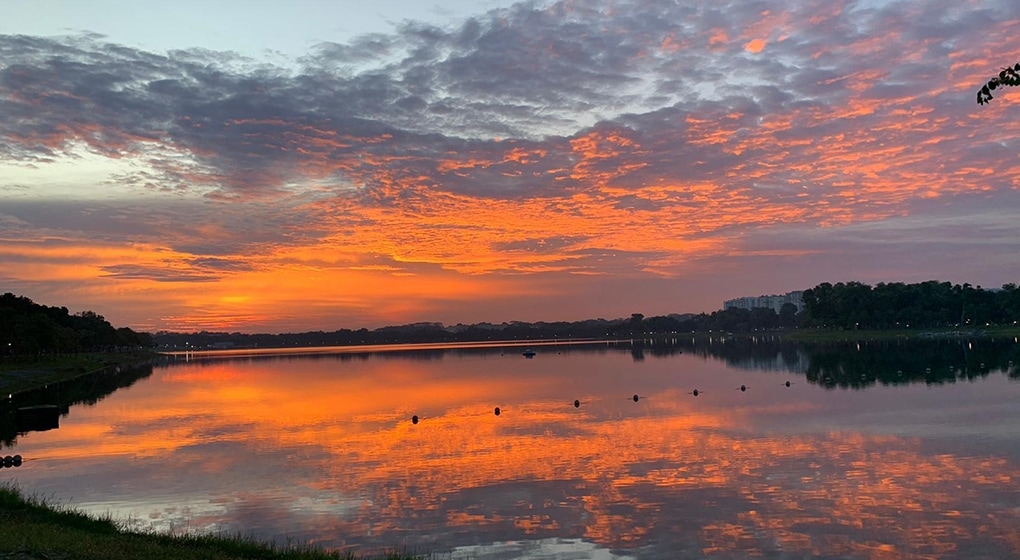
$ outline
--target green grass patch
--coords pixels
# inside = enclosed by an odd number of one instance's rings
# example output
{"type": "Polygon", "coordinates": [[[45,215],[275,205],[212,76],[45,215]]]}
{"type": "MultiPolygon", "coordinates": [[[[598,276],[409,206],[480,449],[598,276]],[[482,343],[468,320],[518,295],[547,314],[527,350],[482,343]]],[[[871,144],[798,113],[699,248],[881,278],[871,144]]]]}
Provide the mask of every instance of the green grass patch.
{"type": "MultiPolygon", "coordinates": [[[[66,507],[53,506],[34,496],[26,496],[17,488],[9,484],[0,484],[0,551],[24,554],[25,558],[54,558],[81,560],[226,560],[249,559],[280,560],[354,560],[358,557],[348,553],[329,552],[310,546],[296,546],[282,547],[249,537],[235,536],[172,535],[153,533],[135,533],[124,531],[111,519],[93,517],[66,507]]],[[[380,558],[384,560],[426,560],[429,556],[393,553],[380,558]]]]}
{"type": "Polygon", "coordinates": [[[45,356],[38,358],[0,358],[0,394],[17,393],[41,387],[50,384],[71,379],[111,367],[126,367],[145,362],[160,356],[156,352],[144,350],[127,352],[87,353],[53,356],[45,356]]]}

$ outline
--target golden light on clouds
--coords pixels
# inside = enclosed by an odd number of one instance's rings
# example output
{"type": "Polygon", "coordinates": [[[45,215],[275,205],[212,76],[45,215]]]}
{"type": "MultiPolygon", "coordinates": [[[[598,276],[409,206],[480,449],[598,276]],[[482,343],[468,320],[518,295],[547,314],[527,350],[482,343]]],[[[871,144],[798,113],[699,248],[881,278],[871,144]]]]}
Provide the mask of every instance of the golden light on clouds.
{"type": "Polygon", "coordinates": [[[760,39],[754,39],[744,45],[745,50],[751,53],[760,53],[767,46],[767,41],[760,39]]]}
{"type": "Polygon", "coordinates": [[[86,37],[36,38],[35,47],[6,35],[0,97],[10,108],[0,131],[4,160],[0,182],[0,282],[42,303],[96,309],[118,324],[158,328],[311,329],[435,320],[447,322],[562,319],[715,310],[723,299],[752,293],[783,292],[852,277],[866,282],[940,280],[997,286],[1014,280],[1016,225],[1005,214],[1020,184],[1015,125],[1007,114],[1020,92],[996,92],[1003,102],[979,109],[968,99],[989,70],[1004,64],[989,53],[1010,52],[1017,18],[990,5],[981,29],[960,10],[936,28],[923,26],[926,2],[859,7],[730,2],[724,22],[699,7],[662,6],[643,20],[611,1],[582,11],[564,4],[495,12],[472,20],[460,35],[448,30],[425,38],[400,29],[372,44],[333,45],[306,57],[304,70],[234,64],[231,55],[194,52],[179,60],[114,48],[86,37]],[[515,316],[522,297],[547,312],[549,316],[515,316]],[[77,62],[66,68],[42,52],[60,52],[77,62]],[[975,223],[971,230],[938,229],[942,223],[975,223]],[[946,252],[965,256],[966,266],[949,266],[946,252]],[[646,287],[624,294],[618,286],[637,282],[646,287]],[[590,296],[607,291],[621,296],[610,300],[590,296]],[[400,50],[421,40],[417,55],[400,50]],[[316,311],[301,322],[297,308],[316,311]]]}

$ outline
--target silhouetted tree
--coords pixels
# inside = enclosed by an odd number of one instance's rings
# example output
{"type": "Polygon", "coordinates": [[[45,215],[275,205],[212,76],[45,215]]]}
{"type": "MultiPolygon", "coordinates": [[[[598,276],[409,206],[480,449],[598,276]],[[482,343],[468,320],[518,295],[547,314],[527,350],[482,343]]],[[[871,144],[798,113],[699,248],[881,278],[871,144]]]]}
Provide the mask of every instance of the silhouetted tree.
{"type": "Polygon", "coordinates": [[[977,93],[977,103],[981,105],[988,103],[994,98],[991,92],[1000,87],[1010,86],[1011,87],[1020,86],[1020,61],[1012,67],[1006,67],[1002,68],[998,75],[987,82],[977,93]]]}
{"type": "Polygon", "coordinates": [[[864,328],[876,329],[889,328],[967,326],[983,326],[989,324],[1006,324],[1020,319],[1020,296],[1013,284],[1005,284],[1001,290],[987,290],[967,284],[955,285],[948,282],[929,281],[916,284],[880,284],[874,288],[857,282],[821,284],[804,292],[805,311],[803,315],[803,326],[816,327],[864,328]]]}
{"type": "Polygon", "coordinates": [[[0,355],[11,356],[37,356],[43,354],[53,354],[70,353],[91,350],[102,350],[130,346],[152,346],[152,337],[146,333],[137,333],[128,328],[115,329],[104,317],[92,311],[70,315],[66,307],[48,307],[34,303],[31,299],[5,292],[0,297],[0,355]]]}
{"type": "Polygon", "coordinates": [[[798,311],[796,305],[788,302],[783,304],[779,312],[779,326],[785,328],[795,327],[797,323],[797,315],[798,311]]]}
{"type": "MultiPolygon", "coordinates": [[[[999,290],[986,290],[968,284],[956,285],[947,282],[929,281],[916,284],[881,283],[874,287],[851,281],[834,284],[822,283],[803,292],[804,309],[798,313],[794,304],[783,305],[778,314],[771,308],[742,309],[732,308],[694,315],[651,316],[635,313],[628,317],[609,320],[600,318],[574,322],[507,322],[500,324],[484,323],[446,327],[439,323],[424,323],[368,329],[276,334],[251,334],[216,332],[182,333],[157,333],[153,339],[161,346],[184,348],[208,347],[221,344],[239,347],[280,347],[410,343],[587,338],[624,338],[710,331],[740,333],[798,326],[851,329],[935,328],[962,325],[1009,324],[1020,320],[1020,289],[1014,284],[1006,284],[999,290]]],[[[0,300],[0,341],[4,340],[5,327],[11,323],[5,319],[6,308],[0,300]]],[[[146,346],[147,334],[135,333],[146,346]]]]}

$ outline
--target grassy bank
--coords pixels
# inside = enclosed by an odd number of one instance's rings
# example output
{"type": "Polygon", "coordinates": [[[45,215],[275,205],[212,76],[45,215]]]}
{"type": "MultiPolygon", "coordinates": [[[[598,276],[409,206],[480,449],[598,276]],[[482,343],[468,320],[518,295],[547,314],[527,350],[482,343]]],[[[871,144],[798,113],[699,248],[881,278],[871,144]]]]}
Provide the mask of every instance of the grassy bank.
{"type": "Polygon", "coordinates": [[[158,357],[157,353],[145,350],[126,352],[96,353],[85,353],[55,356],[46,356],[36,359],[26,359],[0,358],[0,395],[4,395],[21,392],[96,372],[111,367],[126,367],[139,364],[158,357]]]}
{"type": "MultiPolygon", "coordinates": [[[[11,485],[0,485],[0,558],[22,559],[107,560],[190,560],[194,559],[213,560],[253,559],[280,560],[352,560],[357,558],[350,554],[331,553],[310,547],[284,548],[242,537],[187,536],[123,532],[110,519],[99,519],[65,508],[51,506],[36,498],[28,497],[11,485]]],[[[390,554],[384,560],[420,560],[426,557],[390,554]]]]}

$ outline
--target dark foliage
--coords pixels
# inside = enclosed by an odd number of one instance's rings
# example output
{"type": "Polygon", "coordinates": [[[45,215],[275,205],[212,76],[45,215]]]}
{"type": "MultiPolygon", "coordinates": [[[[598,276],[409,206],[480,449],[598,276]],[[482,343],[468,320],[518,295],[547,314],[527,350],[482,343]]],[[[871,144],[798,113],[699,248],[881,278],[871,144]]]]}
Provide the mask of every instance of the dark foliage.
{"type": "Polygon", "coordinates": [[[0,448],[13,446],[19,433],[29,432],[17,424],[15,411],[19,408],[41,405],[56,405],[60,410],[61,415],[67,415],[71,407],[80,404],[92,406],[119,389],[129,387],[139,380],[150,376],[154,370],[151,363],[134,367],[116,368],[108,368],[100,372],[50,384],[40,388],[15,394],[0,402],[0,448]]]}
{"type": "Polygon", "coordinates": [[[804,310],[800,318],[801,326],[849,329],[945,328],[950,327],[968,328],[1012,324],[1020,319],[1020,292],[1015,284],[1007,284],[998,290],[987,290],[967,284],[955,285],[948,282],[929,281],[915,284],[881,283],[874,287],[857,282],[831,284],[824,283],[804,292],[804,310]]]}
{"type": "Polygon", "coordinates": [[[747,333],[805,327],[845,329],[890,329],[981,326],[1010,324],[1020,319],[1020,290],[1012,283],[995,291],[944,282],[930,281],[917,284],[889,283],[873,287],[857,282],[821,284],[804,292],[805,309],[799,313],[793,304],[787,304],[777,313],[771,308],[743,309],[731,308],[708,313],[646,317],[638,312],[625,319],[596,319],[574,322],[516,322],[445,326],[440,323],[424,323],[368,329],[278,334],[252,334],[213,332],[183,333],[159,332],[154,341],[163,348],[251,348],[298,347],[531,340],[608,339],[652,337],[679,333],[706,332],[747,333]]]}
{"type": "Polygon", "coordinates": [[[1007,86],[1014,87],[1020,85],[1020,61],[1012,67],[1006,67],[1002,68],[998,75],[987,82],[977,93],[977,103],[981,105],[988,103],[993,99],[992,91],[994,91],[998,88],[1007,86]]]}
{"type": "Polygon", "coordinates": [[[25,357],[95,351],[107,351],[123,348],[152,347],[152,336],[147,333],[138,333],[126,327],[116,329],[102,316],[92,311],[71,314],[66,307],[50,307],[37,304],[27,297],[6,293],[0,296],[0,356],[25,357]]]}
{"type": "Polygon", "coordinates": [[[876,340],[855,340],[804,342],[793,341],[778,337],[730,337],[712,342],[686,343],[683,352],[723,360],[731,367],[752,370],[768,370],[801,374],[808,383],[830,388],[861,389],[877,384],[892,385],[919,383],[934,385],[974,380],[996,373],[1005,373],[1015,379],[1020,374],[1016,364],[1020,364],[1020,347],[1010,338],[950,336],[876,340]]]}

